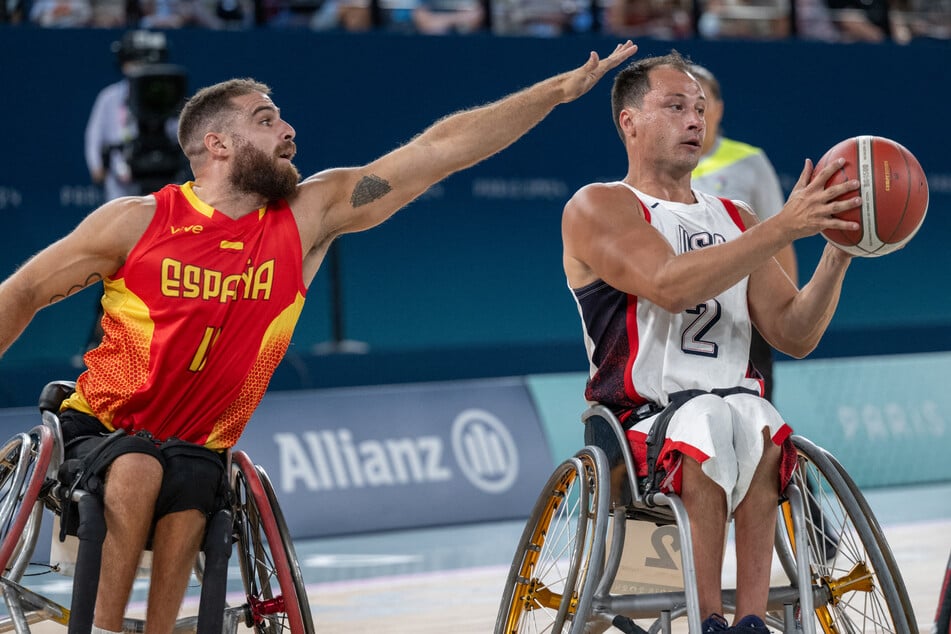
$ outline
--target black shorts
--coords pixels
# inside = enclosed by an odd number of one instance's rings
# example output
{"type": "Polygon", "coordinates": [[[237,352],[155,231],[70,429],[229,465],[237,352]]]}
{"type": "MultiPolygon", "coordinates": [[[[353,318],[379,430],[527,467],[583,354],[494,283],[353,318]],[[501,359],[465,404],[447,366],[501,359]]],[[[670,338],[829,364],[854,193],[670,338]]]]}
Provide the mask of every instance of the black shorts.
{"type": "Polygon", "coordinates": [[[209,517],[226,504],[228,487],[225,477],[225,455],[200,446],[173,438],[162,442],[156,441],[146,434],[113,434],[96,417],[74,410],[68,409],[59,413],[66,459],[91,460],[87,474],[94,477],[82,486],[101,497],[109,466],[121,455],[132,453],[146,454],[159,462],[163,469],[163,479],[155,510],[155,520],[171,513],[195,509],[209,517]]]}

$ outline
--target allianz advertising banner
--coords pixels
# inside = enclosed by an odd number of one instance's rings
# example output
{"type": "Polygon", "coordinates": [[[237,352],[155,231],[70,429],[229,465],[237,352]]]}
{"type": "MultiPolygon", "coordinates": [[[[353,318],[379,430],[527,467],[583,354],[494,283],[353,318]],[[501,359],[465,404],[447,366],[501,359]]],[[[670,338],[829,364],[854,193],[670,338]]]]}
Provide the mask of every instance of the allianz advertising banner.
{"type": "Polygon", "coordinates": [[[554,466],[523,378],[268,394],[237,445],[266,470],[275,488],[292,536],[305,537],[525,517],[554,466]]]}
{"type": "MultiPolygon", "coordinates": [[[[267,394],[237,446],[266,471],[275,489],[292,537],[297,538],[526,517],[554,465],[524,380],[515,378],[267,394]]],[[[4,440],[41,422],[37,408],[0,409],[0,431],[4,440]]]]}

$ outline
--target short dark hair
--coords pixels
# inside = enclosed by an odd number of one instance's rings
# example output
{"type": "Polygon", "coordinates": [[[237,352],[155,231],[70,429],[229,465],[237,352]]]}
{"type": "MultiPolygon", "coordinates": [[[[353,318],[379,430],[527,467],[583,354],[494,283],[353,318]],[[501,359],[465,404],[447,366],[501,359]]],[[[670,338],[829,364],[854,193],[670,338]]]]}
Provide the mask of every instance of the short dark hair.
{"type": "Polygon", "coordinates": [[[668,55],[648,57],[633,61],[616,75],[612,90],[612,111],[614,122],[619,134],[623,138],[623,133],[618,120],[621,110],[629,106],[641,107],[644,97],[651,89],[649,74],[654,69],[660,67],[670,67],[690,75],[691,61],[673,49],[668,55]]]}
{"type": "Polygon", "coordinates": [[[213,128],[224,125],[224,118],[233,115],[238,109],[233,102],[233,98],[257,92],[269,95],[271,91],[267,85],[249,78],[224,81],[201,89],[187,101],[180,114],[178,134],[179,144],[187,157],[192,160],[202,149],[204,135],[213,128]]]}
{"type": "Polygon", "coordinates": [[[722,96],[720,84],[719,82],[712,72],[706,68],[698,64],[691,64],[690,71],[697,79],[702,81],[709,86],[712,94],[707,96],[713,97],[717,101],[722,101],[722,96]]]}

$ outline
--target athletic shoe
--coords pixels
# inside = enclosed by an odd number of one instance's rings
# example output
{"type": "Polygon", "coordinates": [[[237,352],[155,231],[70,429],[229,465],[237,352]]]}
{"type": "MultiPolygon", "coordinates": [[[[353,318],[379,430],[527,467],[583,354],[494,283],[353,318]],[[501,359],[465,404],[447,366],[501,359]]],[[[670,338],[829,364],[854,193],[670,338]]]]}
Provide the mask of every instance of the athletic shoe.
{"type": "Polygon", "coordinates": [[[744,617],[733,626],[728,629],[728,632],[732,634],[771,634],[762,619],[755,615],[749,615],[744,617]]]}
{"type": "Polygon", "coordinates": [[[726,632],[730,629],[727,622],[723,616],[714,612],[702,622],[701,631],[702,634],[714,634],[720,632],[726,632]]]}

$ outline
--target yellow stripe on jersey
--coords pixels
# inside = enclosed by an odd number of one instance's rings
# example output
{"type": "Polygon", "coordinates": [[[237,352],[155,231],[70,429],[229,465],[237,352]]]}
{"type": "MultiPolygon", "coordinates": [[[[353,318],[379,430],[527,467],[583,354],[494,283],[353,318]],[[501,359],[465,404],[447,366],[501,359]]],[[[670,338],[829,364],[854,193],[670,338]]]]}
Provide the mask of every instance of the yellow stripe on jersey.
{"type": "MultiPolygon", "coordinates": [[[[196,195],[193,189],[195,185],[193,181],[188,181],[181,186],[180,190],[192,207],[201,214],[211,218],[215,212],[214,208],[203,201],[196,195]]],[[[267,206],[258,209],[258,215],[259,219],[263,218],[267,206]]]]}
{"type": "Polygon", "coordinates": [[[182,185],[180,190],[186,199],[193,208],[200,213],[211,219],[215,209],[197,197],[193,189],[194,185],[194,181],[189,181],[182,185]]]}
{"type": "Polygon", "coordinates": [[[290,343],[295,326],[303,309],[305,297],[299,293],[294,302],[290,305],[270,323],[265,332],[256,359],[238,396],[219,417],[204,445],[211,449],[219,449],[233,446],[241,435],[248,420],[264,393],[272,374],[283,357],[290,343]]]}
{"type": "MultiPolygon", "coordinates": [[[[112,420],[114,410],[121,406],[148,377],[150,352],[155,326],[145,302],[127,288],[124,280],[107,278],[104,283],[102,328],[104,332],[103,342],[96,348],[86,353],[85,358],[87,367],[96,367],[102,365],[101,360],[121,356],[135,361],[123,365],[121,369],[113,367],[113,371],[104,374],[101,378],[106,385],[107,398],[86,397],[81,390],[88,372],[78,378],[77,392],[64,403],[64,407],[69,407],[96,416],[108,429],[113,429],[112,420]]],[[[100,386],[99,394],[103,393],[100,386]]]]}

